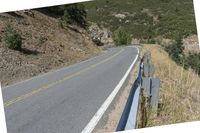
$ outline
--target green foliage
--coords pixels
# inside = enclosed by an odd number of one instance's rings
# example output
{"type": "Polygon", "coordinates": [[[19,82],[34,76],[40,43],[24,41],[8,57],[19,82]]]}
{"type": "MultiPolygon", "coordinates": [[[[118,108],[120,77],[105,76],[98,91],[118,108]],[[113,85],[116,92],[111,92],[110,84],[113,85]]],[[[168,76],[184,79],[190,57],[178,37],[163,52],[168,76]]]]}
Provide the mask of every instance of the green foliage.
{"type": "Polygon", "coordinates": [[[193,2],[192,0],[97,0],[93,1],[84,3],[85,7],[87,10],[87,17],[88,21],[95,22],[108,28],[113,32],[120,26],[124,27],[124,28],[128,33],[132,34],[134,38],[143,39],[152,39],[158,36],[163,36],[164,38],[175,39],[177,34],[179,33],[183,35],[197,34],[196,27],[194,11],[193,2]],[[120,22],[118,17],[117,19],[113,14],[117,13],[130,13],[120,22]],[[127,19],[130,23],[125,23],[127,19]],[[157,18],[156,20],[155,22],[155,18],[157,18]]]}
{"type": "Polygon", "coordinates": [[[12,28],[11,25],[7,25],[5,28],[5,32],[3,38],[3,39],[5,42],[7,47],[14,50],[21,50],[22,40],[21,36],[19,36],[21,35],[17,33],[17,31],[12,28]]]}
{"type": "Polygon", "coordinates": [[[63,18],[65,22],[70,23],[70,24],[75,23],[79,25],[84,28],[87,26],[86,18],[87,14],[85,10],[83,5],[81,4],[72,4],[74,5],[69,5],[65,8],[64,13],[64,14],[63,18]]]}
{"type": "Polygon", "coordinates": [[[87,16],[87,12],[86,12],[83,4],[71,4],[69,5],[65,5],[57,6],[46,8],[46,11],[50,14],[55,16],[62,17],[63,22],[66,24],[76,24],[84,28],[86,28],[87,24],[86,18],[87,16]]]}
{"type": "Polygon", "coordinates": [[[178,64],[180,64],[182,61],[184,52],[183,54],[183,51],[184,49],[182,41],[182,38],[179,34],[176,38],[175,42],[171,45],[170,44],[167,48],[166,46],[166,51],[168,52],[170,57],[178,64]]]}
{"type": "Polygon", "coordinates": [[[150,44],[156,44],[156,41],[155,40],[150,38],[150,39],[147,40],[147,43],[150,44]]]}
{"type": "Polygon", "coordinates": [[[119,27],[114,33],[114,37],[113,37],[116,44],[117,45],[127,45],[130,41],[130,35],[123,29],[125,28],[119,27]]]}
{"type": "Polygon", "coordinates": [[[200,75],[200,53],[189,53],[189,54],[185,60],[187,67],[190,67],[194,70],[196,70],[194,71],[200,75]]]}
{"type": "Polygon", "coordinates": [[[42,9],[44,11],[48,14],[50,15],[60,17],[58,16],[63,16],[64,12],[64,10],[65,6],[63,5],[61,6],[55,6],[49,7],[42,9]]]}
{"type": "Polygon", "coordinates": [[[171,45],[167,47],[166,46],[166,50],[171,58],[178,64],[182,66],[186,69],[191,68],[198,74],[200,75],[200,53],[189,53],[189,55],[184,54],[183,49],[184,51],[184,49],[181,36],[179,36],[175,39],[177,40],[171,45]]]}

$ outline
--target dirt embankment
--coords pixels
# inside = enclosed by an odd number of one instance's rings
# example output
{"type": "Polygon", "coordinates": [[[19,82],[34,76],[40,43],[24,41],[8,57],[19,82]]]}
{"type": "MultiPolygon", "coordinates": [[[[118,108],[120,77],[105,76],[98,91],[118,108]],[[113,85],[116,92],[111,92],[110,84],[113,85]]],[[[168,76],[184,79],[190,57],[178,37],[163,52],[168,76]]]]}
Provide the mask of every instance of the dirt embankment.
{"type": "Polygon", "coordinates": [[[78,28],[79,32],[76,31],[69,28],[65,28],[63,29],[60,25],[59,20],[34,10],[30,15],[25,13],[21,11],[10,13],[6,13],[0,14],[0,80],[3,86],[11,84],[37,75],[43,73],[45,73],[51,70],[56,69],[84,60],[100,53],[101,51],[96,46],[89,38],[87,33],[84,29],[78,28]],[[6,48],[3,39],[4,30],[7,24],[10,24],[22,37],[22,51],[17,51],[6,48]]]}

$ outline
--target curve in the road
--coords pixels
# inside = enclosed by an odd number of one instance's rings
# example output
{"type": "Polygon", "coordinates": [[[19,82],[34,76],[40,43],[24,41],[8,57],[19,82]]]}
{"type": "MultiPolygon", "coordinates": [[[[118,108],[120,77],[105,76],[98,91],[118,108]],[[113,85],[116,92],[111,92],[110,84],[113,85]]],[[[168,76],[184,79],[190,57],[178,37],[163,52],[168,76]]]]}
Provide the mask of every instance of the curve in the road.
{"type": "Polygon", "coordinates": [[[13,85],[5,87],[2,89],[8,133],[38,133],[36,132],[45,133],[63,133],[67,132],[74,133],[81,132],[86,127],[90,127],[88,131],[93,129],[98,121],[117,93],[121,85],[126,77],[127,74],[134,63],[138,55],[137,49],[132,47],[119,47],[117,48],[111,48],[101,55],[83,62],[72,65],[53,72],[47,73],[13,85]]]}
{"type": "Polygon", "coordinates": [[[33,95],[41,92],[53,87],[54,86],[67,80],[74,77],[79,75],[95,67],[108,61],[120,54],[120,53],[124,51],[124,49],[121,50],[115,54],[102,61],[92,65],[86,68],[74,73],[70,75],[68,75],[62,79],[55,81],[47,85],[40,88],[35,89],[27,93],[17,97],[8,101],[4,103],[4,106],[5,108],[11,106],[11,105],[21,101],[24,99],[25,99],[33,95]]]}

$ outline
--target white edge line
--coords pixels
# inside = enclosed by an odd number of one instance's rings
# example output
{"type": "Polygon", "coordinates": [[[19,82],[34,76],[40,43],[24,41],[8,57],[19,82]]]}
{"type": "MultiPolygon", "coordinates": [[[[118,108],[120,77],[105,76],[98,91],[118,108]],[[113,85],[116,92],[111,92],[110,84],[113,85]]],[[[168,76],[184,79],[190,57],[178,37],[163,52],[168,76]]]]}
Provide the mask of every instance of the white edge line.
{"type": "Polygon", "coordinates": [[[99,109],[95,114],[93,117],[82,131],[82,133],[90,133],[94,130],[95,126],[96,126],[103,115],[115,97],[120,89],[124,83],[133,67],[137,60],[139,55],[139,50],[136,46],[135,48],[137,49],[137,53],[136,57],[133,62],[129,68],[126,72],[125,74],[118,84],[109,96],[102,105],[99,109]]]}
{"type": "Polygon", "coordinates": [[[0,84],[0,123],[1,127],[0,125],[1,129],[1,133],[7,133],[7,129],[6,125],[5,114],[3,102],[2,94],[1,83],[0,84]]]}

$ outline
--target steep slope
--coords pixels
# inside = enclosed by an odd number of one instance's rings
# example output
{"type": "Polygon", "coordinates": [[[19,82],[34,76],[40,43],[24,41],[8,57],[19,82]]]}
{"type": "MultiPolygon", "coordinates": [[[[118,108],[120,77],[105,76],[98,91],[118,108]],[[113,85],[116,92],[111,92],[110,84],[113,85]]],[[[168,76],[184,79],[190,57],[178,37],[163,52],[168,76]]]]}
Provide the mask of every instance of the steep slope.
{"type": "Polygon", "coordinates": [[[34,10],[28,12],[30,13],[22,11],[7,13],[0,14],[0,80],[4,86],[39,74],[44,73],[53,69],[58,68],[78,62],[84,60],[100,53],[100,51],[91,40],[90,40],[86,31],[80,28],[76,27],[77,31],[72,29],[66,28],[62,28],[60,25],[59,20],[34,10]],[[5,28],[9,23],[22,37],[22,52],[8,49],[5,45],[3,39],[5,28]]]}
{"type": "Polygon", "coordinates": [[[163,50],[163,48],[157,45],[146,45],[145,44],[144,49],[151,51],[152,56],[152,60],[155,66],[155,75],[161,79],[160,97],[159,102],[160,100],[160,107],[158,113],[152,112],[149,118],[148,117],[148,122],[147,126],[156,126],[161,125],[172,124],[182,122],[186,122],[198,120],[200,119],[200,108],[199,104],[200,100],[200,91],[199,93],[200,80],[199,76],[193,71],[191,69],[187,70],[183,70],[185,69],[181,66],[178,66],[175,62],[171,60],[167,53],[163,50]]]}
{"type": "Polygon", "coordinates": [[[161,35],[167,38],[174,38],[177,33],[181,33],[185,35],[196,34],[196,27],[194,11],[193,2],[192,0],[95,0],[92,2],[86,2],[85,4],[88,14],[88,20],[99,24],[104,25],[109,28],[113,31],[117,29],[119,26],[123,26],[133,37],[138,38],[153,38],[161,35]]]}

